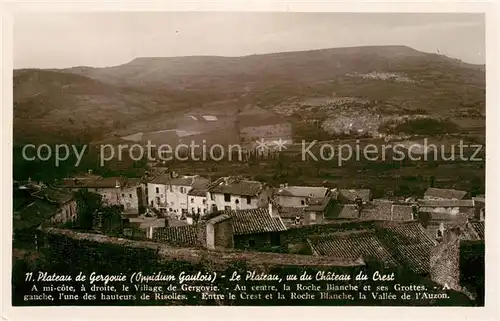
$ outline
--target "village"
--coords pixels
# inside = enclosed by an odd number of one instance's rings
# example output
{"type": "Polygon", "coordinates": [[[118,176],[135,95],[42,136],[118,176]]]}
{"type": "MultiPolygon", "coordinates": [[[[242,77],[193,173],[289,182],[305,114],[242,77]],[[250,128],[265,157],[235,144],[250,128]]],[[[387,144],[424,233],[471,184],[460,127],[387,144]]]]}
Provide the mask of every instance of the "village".
{"type": "Polygon", "coordinates": [[[373,199],[370,189],[347,189],[318,186],[292,186],[285,183],[275,186],[237,176],[221,177],[212,181],[199,175],[183,175],[167,168],[158,168],[147,177],[134,179],[121,177],[102,177],[89,172],[66,179],[58,187],[32,181],[14,182],[14,248],[20,244],[32,244],[37,248],[42,246],[41,231],[53,229],[107,235],[133,240],[159,243],[172,248],[201,249],[208,251],[244,251],[236,254],[255,253],[257,260],[289,260],[298,265],[306,258],[325,258],[341,264],[361,264],[374,261],[385,266],[402,268],[440,284],[444,284],[473,298],[480,297],[478,285],[469,283],[477,271],[466,270],[470,260],[484,260],[484,253],[477,249],[477,244],[484,245],[485,195],[471,196],[468,191],[429,187],[424,194],[406,198],[373,199]],[[91,223],[84,227],[80,216],[87,215],[90,209],[91,223]],[[91,196],[98,200],[94,207],[88,205],[91,196]],[[260,254],[274,253],[272,257],[259,257],[260,254]]]}

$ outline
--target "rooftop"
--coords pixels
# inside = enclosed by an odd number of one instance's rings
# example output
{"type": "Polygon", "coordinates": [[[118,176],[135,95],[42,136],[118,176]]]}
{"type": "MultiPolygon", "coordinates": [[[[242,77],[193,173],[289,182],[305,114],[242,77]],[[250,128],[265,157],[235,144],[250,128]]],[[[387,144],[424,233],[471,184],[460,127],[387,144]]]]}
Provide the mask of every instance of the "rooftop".
{"type": "Polygon", "coordinates": [[[208,190],[210,193],[227,194],[237,195],[244,196],[254,196],[258,195],[263,188],[263,184],[260,182],[247,180],[235,177],[222,177],[213,182],[208,186],[208,190]]]}
{"type": "Polygon", "coordinates": [[[428,188],[424,194],[425,197],[434,197],[446,199],[455,199],[460,200],[464,198],[467,194],[467,193],[468,192],[459,190],[451,189],[444,189],[436,188],[430,187],[432,188],[428,188]]]}
{"type": "Polygon", "coordinates": [[[278,232],[288,230],[279,216],[271,216],[267,208],[259,208],[256,209],[224,211],[223,214],[226,214],[232,218],[234,234],[239,235],[254,234],[270,232],[278,232]]]}
{"type": "Polygon", "coordinates": [[[374,231],[366,230],[362,230],[360,231],[354,231],[333,233],[328,235],[309,238],[309,243],[314,251],[320,255],[325,256],[329,256],[339,258],[345,258],[356,259],[361,258],[366,261],[367,260],[375,259],[396,267],[398,265],[396,261],[378,238],[374,231]]]}
{"type": "Polygon", "coordinates": [[[44,188],[32,194],[35,197],[42,199],[46,199],[49,201],[59,204],[63,204],[70,201],[74,199],[74,195],[66,190],[50,187],[48,188],[44,188]]]}
{"type": "Polygon", "coordinates": [[[485,240],[485,226],[484,222],[468,222],[470,223],[466,224],[460,235],[460,239],[462,240],[471,241],[476,241],[485,240]]]}
{"type": "Polygon", "coordinates": [[[198,227],[195,225],[188,225],[184,226],[180,226],[161,228],[154,229],[153,236],[153,240],[177,246],[193,247],[197,247],[197,235],[198,227]]]}
{"type": "Polygon", "coordinates": [[[156,177],[150,181],[150,183],[157,184],[161,184],[179,186],[203,186],[203,184],[207,185],[210,181],[197,175],[172,177],[170,173],[165,173],[156,177]]]}
{"type": "Polygon", "coordinates": [[[55,215],[59,210],[57,205],[53,203],[44,200],[36,198],[26,206],[19,209],[15,212],[19,217],[19,219],[14,219],[13,224],[13,229],[21,229],[37,227],[48,219],[55,215]]]}
{"type": "Polygon", "coordinates": [[[445,199],[443,200],[420,200],[419,205],[421,207],[474,207],[474,201],[472,200],[445,199]]]}
{"type": "Polygon", "coordinates": [[[281,196],[304,197],[320,198],[326,196],[329,190],[328,188],[324,187],[319,187],[297,186],[289,186],[287,187],[282,187],[276,190],[276,195],[281,196]]]}
{"type": "Polygon", "coordinates": [[[104,178],[88,178],[83,179],[75,178],[68,178],[64,179],[63,183],[64,187],[73,188],[128,188],[138,186],[140,183],[140,179],[129,178],[119,177],[106,177],[104,178]]]}
{"type": "Polygon", "coordinates": [[[338,189],[337,191],[339,200],[346,201],[354,202],[358,197],[362,199],[363,203],[364,202],[370,201],[371,195],[371,190],[369,189],[338,189]]]}
{"type": "Polygon", "coordinates": [[[65,236],[75,240],[84,240],[104,244],[111,244],[122,247],[142,249],[151,249],[157,251],[160,259],[168,261],[176,260],[187,261],[194,263],[209,262],[213,263],[215,268],[225,269],[228,265],[232,264],[236,261],[244,261],[247,266],[254,267],[265,265],[270,266],[280,266],[284,267],[289,266],[318,267],[326,268],[343,267],[360,267],[366,265],[362,260],[342,259],[336,259],[306,255],[254,252],[227,250],[210,251],[205,249],[179,248],[172,247],[167,244],[160,244],[156,242],[140,241],[114,237],[99,234],[85,233],[81,233],[70,230],[54,228],[48,228],[44,231],[51,234],[65,236]]]}

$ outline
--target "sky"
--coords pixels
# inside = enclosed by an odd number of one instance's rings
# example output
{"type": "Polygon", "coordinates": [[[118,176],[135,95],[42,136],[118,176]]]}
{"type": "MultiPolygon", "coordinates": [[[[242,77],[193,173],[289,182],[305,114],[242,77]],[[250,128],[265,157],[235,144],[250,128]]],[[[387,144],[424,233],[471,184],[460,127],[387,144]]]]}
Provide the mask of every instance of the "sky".
{"type": "Polygon", "coordinates": [[[424,52],[439,53],[471,63],[485,64],[485,22],[483,14],[450,13],[446,14],[428,13],[417,14],[401,13],[320,13],[196,12],[155,12],[45,13],[18,13],[14,18],[14,68],[64,68],[76,66],[104,67],[124,64],[138,57],[164,57],[200,55],[233,56],[340,47],[378,45],[405,45],[424,52]]]}

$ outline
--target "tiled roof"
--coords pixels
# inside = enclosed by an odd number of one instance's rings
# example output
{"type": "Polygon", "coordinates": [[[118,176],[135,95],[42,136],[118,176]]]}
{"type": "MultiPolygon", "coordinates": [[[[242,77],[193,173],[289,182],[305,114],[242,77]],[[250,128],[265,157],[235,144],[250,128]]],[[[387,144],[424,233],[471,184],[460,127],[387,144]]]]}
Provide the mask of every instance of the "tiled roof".
{"type": "Polygon", "coordinates": [[[474,207],[474,203],[473,200],[421,200],[419,204],[420,207],[474,207]]]}
{"type": "Polygon", "coordinates": [[[239,235],[253,234],[271,232],[278,232],[288,230],[279,216],[275,217],[271,217],[267,208],[259,208],[257,209],[240,210],[228,211],[224,211],[223,214],[227,214],[232,218],[234,234],[239,235]]]}
{"type": "Polygon", "coordinates": [[[57,213],[59,209],[56,204],[39,199],[33,199],[28,205],[16,211],[20,218],[13,221],[13,229],[20,229],[36,227],[44,222],[49,219],[57,213]]]}
{"type": "Polygon", "coordinates": [[[276,195],[283,196],[306,197],[310,197],[317,198],[326,196],[328,192],[328,188],[324,187],[318,187],[298,186],[287,186],[289,187],[280,188],[276,190],[276,195]]]}
{"type": "Polygon", "coordinates": [[[391,220],[396,221],[410,221],[415,219],[413,216],[413,212],[412,205],[393,204],[391,208],[391,220]]]}
{"type": "Polygon", "coordinates": [[[426,232],[423,226],[417,221],[410,222],[396,222],[378,223],[379,232],[386,232],[382,234],[385,236],[392,236],[386,240],[389,242],[400,245],[407,245],[427,243],[429,244],[436,245],[436,241],[431,238],[426,232]]]}
{"type": "Polygon", "coordinates": [[[302,217],[303,216],[305,212],[305,208],[301,207],[278,207],[278,213],[280,217],[285,218],[294,218],[298,216],[302,217]]]}
{"type": "MultiPolygon", "coordinates": [[[[430,220],[435,221],[444,221],[451,224],[458,224],[458,225],[462,224],[466,222],[468,218],[466,214],[462,213],[451,213],[439,211],[428,211],[430,215],[430,220]]],[[[424,213],[427,211],[421,209],[420,208],[419,212],[424,213]]]]}
{"type": "Polygon", "coordinates": [[[188,195],[193,196],[198,196],[205,197],[208,190],[208,186],[210,182],[209,180],[204,178],[198,177],[195,181],[191,189],[189,190],[188,195]]]}
{"type": "Polygon", "coordinates": [[[140,182],[135,179],[130,179],[119,177],[105,177],[107,178],[86,179],[88,178],[80,179],[74,179],[70,178],[64,179],[63,183],[64,187],[75,188],[127,188],[137,186],[140,182]]]}
{"type": "Polygon", "coordinates": [[[390,253],[380,241],[374,232],[366,230],[364,231],[353,231],[336,233],[323,236],[309,238],[309,242],[314,250],[316,252],[320,255],[341,258],[348,258],[352,259],[363,258],[364,260],[369,259],[376,259],[394,266],[398,265],[390,253]]]}
{"type": "Polygon", "coordinates": [[[66,190],[53,188],[49,188],[45,188],[32,194],[34,196],[38,198],[45,199],[59,204],[63,204],[73,199],[74,199],[74,197],[72,193],[66,190]]]}
{"type": "Polygon", "coordinates": [[[400,260],[400,261],[414,272],[418,274],[425,274],[430,272],[430,257],[432,245],[428,243],[424,243],[422,244],[407,245],[397,246],[396,248],[397,254],[395,254],[400,260]]]}
{"type": "Polygon", "coordinates": [[[310,211],[323,212],[328,209],[335,205],[334,202],[337,202],[330,196],[326,196],[328,197],[315,198],[311,199],[307,202],[308,206],[304,209],[307,211],[310,211]]]}
{"type": "Polygon", "coordinates": [[[252,181],[230,177],[223,177],[210,184],[208,188],[209,192],[213,193],[226,194],[238,195],[245,196],[254,196],[258,194],[262,189],[264,185],[260,182],[256,181],[252,181]]]}
{"type": "Polygon", "coordinates": [[[327,216],[325,216],[329,218],[342,219],[358,219],[358,210],[356,205],[352,204],[338,204],[334,206],[333,206],[331,210],[329,210],[327,216]]]}
{"type": "Polygon", "coordinates": [[[444,189],[434,188],[430,187],[432,188],[428,188],[424,194],[424,196],[441,198],[448,199],[463,199],[467,194],[467,192],[453,189],[444,189]]]}
{"type": "Polygon", "coordinates": [[[203,184],[207,185],[209,181],[207,179],[197,176],[180,176],[172,179],[169,173],[165,173],[151,180],[151,183],[157,184],[161,184],[179,186],[203,186],[203,184]]]}
{"type": "Polygon", "coordinates": [[[207,219],[207,223],[212,224],[216,224],[222,222],[231,218],[229,215],[225,214],[222,214],[208,220],[207,219]]]}
{"type": "Polygon", "coordinates": [[[362,210],[361,218],[368,220],[391,220],[391,212],[392,202],[388,201],[375,201],[367,204],[366,204],[362,210]]]}
{"type": "Polygon", "coordinates": [[[174,245],[181,246],[187,246],[185,247],[193,246],[193,247],[197,245],[197,225],[187,225],[185,226],[178,226],[174,227],[158,228],[154,230],[153,235],[153,239],[158,242],[162,242],[174,245]]]}
{"type": "Polygon", "coordinates": [[[419,222],[389,222],[385,223],[380,223],[377,227],[377,233],[382,241],[394,257],[402,264],[407,266],[416,273],[428,273],[431,248],[438,244],[435,240],[429,236],[427,232],[419,222]]]}
{"type": "Polygon", "coordinates": [[[354,202],[357,197],[359,197],[365,202],[369,201],[371,197],[371,190],[369,189],[339,189],[338,191],[339,195],[339,199],[342,200],[354,202]]]}
{"type": "Polygon", "coordinates": [[[189,196],[195,196],[202,197],[206,197],[206,189],[191,188],[188,193],[189,196]]]}
{"type": "Polygon", "coordinates": [[[471,241],[475,241],[484,240],[485,238],[485,226],[484,222],[468,222],[470,223],[466,224],[460,235],[460,239],[465,240],[471,241]]]}

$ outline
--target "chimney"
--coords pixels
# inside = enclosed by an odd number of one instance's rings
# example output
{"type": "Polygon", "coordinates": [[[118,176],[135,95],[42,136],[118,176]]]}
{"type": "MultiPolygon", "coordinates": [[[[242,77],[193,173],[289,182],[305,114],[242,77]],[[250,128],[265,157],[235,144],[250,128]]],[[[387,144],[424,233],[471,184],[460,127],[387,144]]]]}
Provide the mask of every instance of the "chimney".
{"type": "Polygon", "coordinates": [[[284,188],[288,188],[288,183],[285,183],[284,186],[284,188]]]}
{"type": "Polygon", "coordinates": [[[120,181],[117,179],[116,178],[115,184],[115,188],[119,188],[120,186],[120,181]]]}
{"type": "Polygon", "coordinates": [[[272,218],[273,214],[273,208],[271,200],[269,200],[268,207],[269,214],[272,218]]]}
{"type": "Polygon", "coordinates": [[[88,169],[88,174],[92,174],[93,172],[93,170],[92,169],[88,169]]]}
{"type": "Polygon", "coordinates": [[[148,236],[146,236],[150,239],[154,238],[153,237],[153,228],[154,227],[150,226],[148,232],[148,236]]]}

